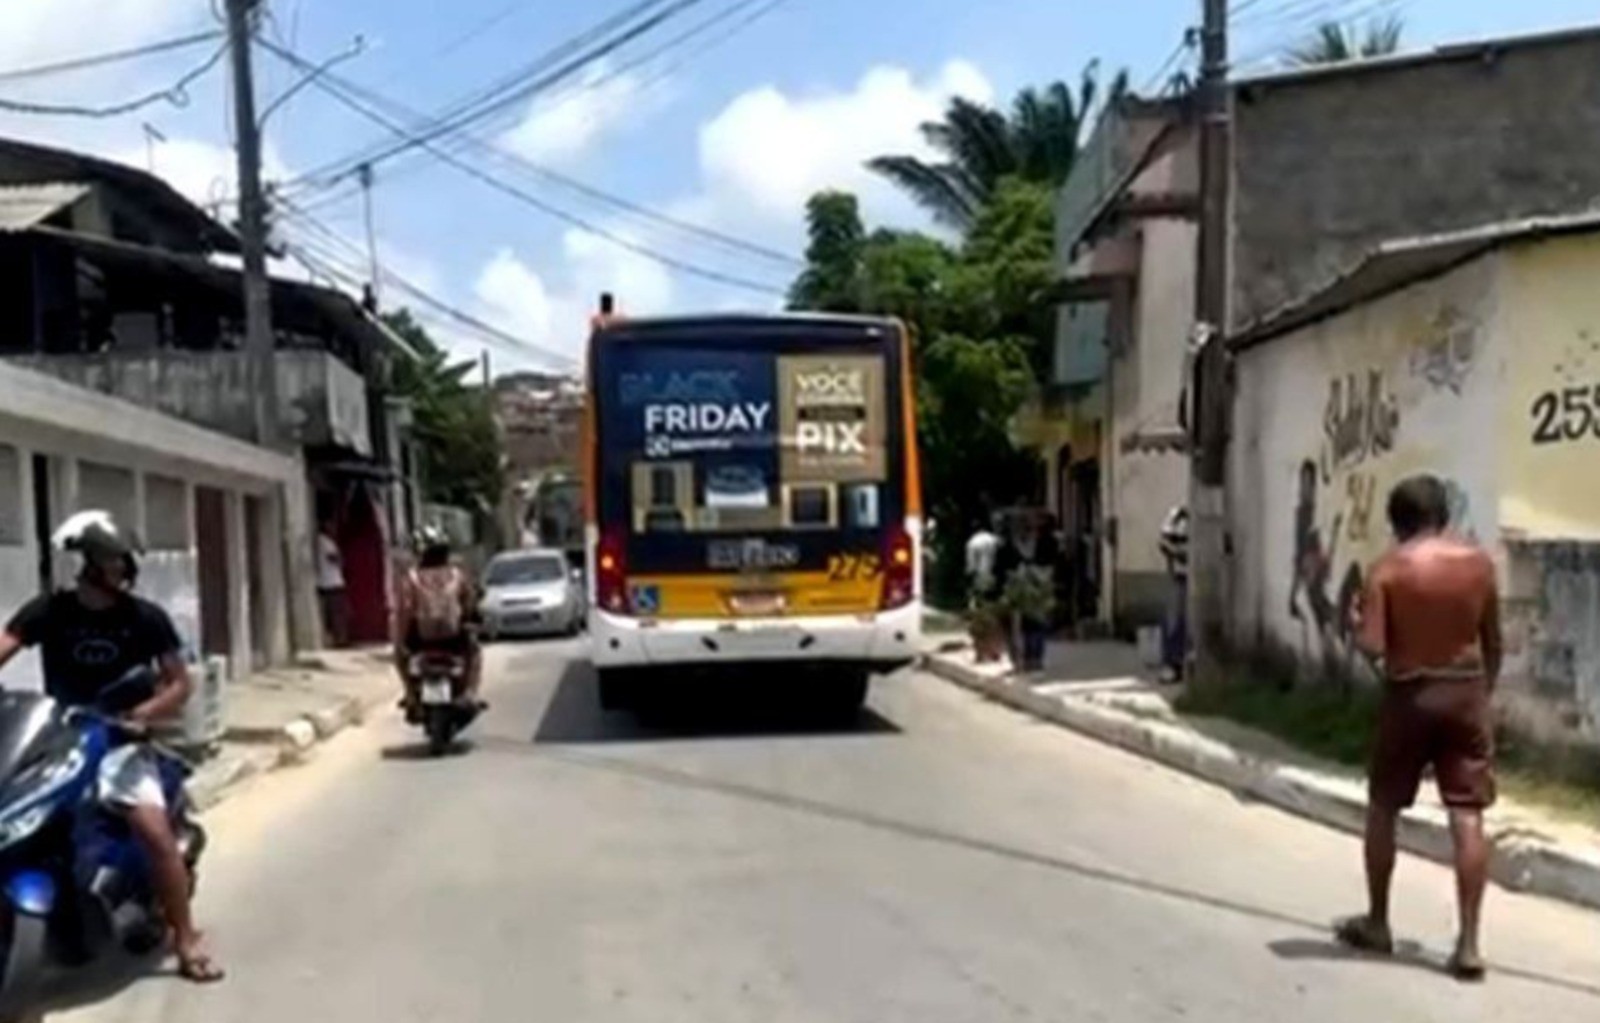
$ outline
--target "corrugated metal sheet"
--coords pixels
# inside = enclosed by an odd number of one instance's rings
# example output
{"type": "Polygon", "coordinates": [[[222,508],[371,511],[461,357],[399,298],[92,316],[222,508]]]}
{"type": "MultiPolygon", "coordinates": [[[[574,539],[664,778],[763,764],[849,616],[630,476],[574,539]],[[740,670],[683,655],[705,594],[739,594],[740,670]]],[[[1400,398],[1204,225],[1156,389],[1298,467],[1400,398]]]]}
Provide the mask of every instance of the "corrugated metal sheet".
{"type": "Polygon", "coordinates": [[[0,231],[14,232],[33,228],[79,200],[91,190],[88,185],[71,182],[49,182],[43,183],[0,187],[0,231]]]}

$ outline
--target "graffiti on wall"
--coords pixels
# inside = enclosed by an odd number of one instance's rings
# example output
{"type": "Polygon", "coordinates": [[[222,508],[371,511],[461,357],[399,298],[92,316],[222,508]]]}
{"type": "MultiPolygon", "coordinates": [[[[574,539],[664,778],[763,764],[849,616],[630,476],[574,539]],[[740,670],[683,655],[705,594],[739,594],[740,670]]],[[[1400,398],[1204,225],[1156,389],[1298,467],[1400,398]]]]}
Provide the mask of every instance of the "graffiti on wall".
{"type": "Polygon", "coordinates": [[[1433,318],[1421,336],[1415,340],[1409,360],[1410,374],[1432,388],[1447,390],[1456,395],[1460,395],[1469,374],[1478,349],[1481,323],[1453,304],[1445,304],[1433,318]]]}
{"type": "Polygon", "coordinates": [[[1393,448],[1400,421],[1399,407],[1380,370],[1373,369],[1363,375],[1351,374],[1330,381],[1324,415],[1324,440],[1321,466],[1323,481],[1329,481],[1338,470],[1359,466],[1368,459],[1386,453],[1393,448]]]}

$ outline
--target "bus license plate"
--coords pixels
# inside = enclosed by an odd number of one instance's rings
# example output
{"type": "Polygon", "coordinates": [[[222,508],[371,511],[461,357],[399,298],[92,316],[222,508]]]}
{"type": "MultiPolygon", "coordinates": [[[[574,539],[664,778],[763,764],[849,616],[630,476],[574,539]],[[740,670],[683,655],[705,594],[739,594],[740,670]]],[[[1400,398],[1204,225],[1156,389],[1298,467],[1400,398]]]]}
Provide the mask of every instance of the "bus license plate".
{"type": "Polygon", "coordinates": [[[782,593],[768,592],[757,593],[739,593],[731,595],[730,604],[735,613],[742,615],[758,616],[779,614],[784,610],[785,602],[782,593]]]}
{"type": "Polygon", "coordinates": [[[431,680],[423,682],[422,695],[423,703],[429,705],[444,705],[452,702],[452,687],[450,682],[445,680],[431,680]]]}

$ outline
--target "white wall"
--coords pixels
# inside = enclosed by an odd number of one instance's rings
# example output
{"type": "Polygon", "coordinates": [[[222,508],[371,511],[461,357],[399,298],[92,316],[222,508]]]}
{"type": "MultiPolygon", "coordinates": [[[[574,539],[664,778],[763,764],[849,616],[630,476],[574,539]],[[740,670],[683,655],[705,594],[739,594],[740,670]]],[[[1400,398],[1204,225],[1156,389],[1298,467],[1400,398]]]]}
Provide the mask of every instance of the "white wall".
{"type": "Polygon", "coordinates": [[[1391,487],[1412,473],[1431,472],[1452,485],[1455,526],[1495,549],[1499,539],[1498,402],[1510,352],[1500,314],[1502,258],[1492,255],[1445,275],[1240,353],[1230,473],[1233,562],[1231,574],[1236,639],[1247,645],[1269,640],[1288,646],[1310,662],[1354,663],[1348,647],[1346,595],[1390,542],[1384,505],[1391,487]],[[1302,488],[1302,470],[1310,464],[1315,485],[1302,488]]]}

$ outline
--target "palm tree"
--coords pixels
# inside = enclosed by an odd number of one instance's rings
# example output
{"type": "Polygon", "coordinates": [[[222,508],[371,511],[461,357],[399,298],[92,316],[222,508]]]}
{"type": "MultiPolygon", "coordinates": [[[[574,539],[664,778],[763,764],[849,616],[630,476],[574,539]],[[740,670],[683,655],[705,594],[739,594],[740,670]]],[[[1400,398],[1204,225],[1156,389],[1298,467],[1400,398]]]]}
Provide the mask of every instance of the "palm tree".
{"type": "MultiPolygon", "coordinates": [[[[1014,176],[1041,183],[1060,184],[1072,170],[1100,91],[1098,63],[1091,63],[1083,72],[1076,95],[1066,83],[1058,81],[1042,89],[1026,88],[1013,100],[1011,114],[962,98],[952,99],[942,119],[921,125],[922,136],[944,159],[933,162],[906,155],[883,156],[868,162],[869,168],[897,185],[940,222],[963,230],[971,225],[1002,179],[1014,176]]],[[[1127,91],[1127,74],[1123,71],[1112,83],[1113,98],[1127,91]]]]}
{"type": "Polygon", "coordinates": [[[1313,66],[1383,56],[1395,53],[1400,49],[1404,26],[1403,18],[1391,16],[1386,18],[1374,19],[1366,25],[1364,34],[1354,27],[1334,20],[1322,23],[1311,38],[1290,50],[1287,55],[1288,63],[1297,66],[1313,66]]]}

